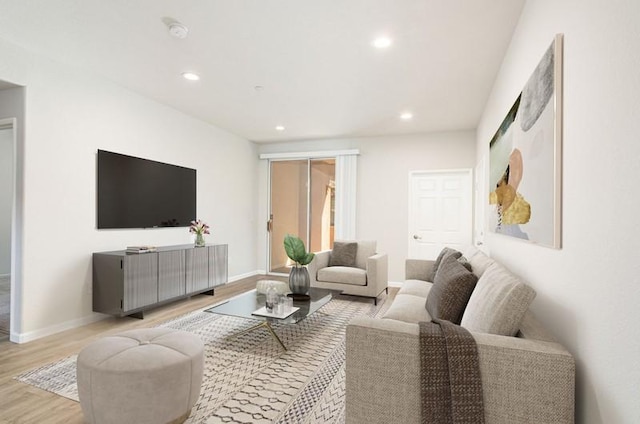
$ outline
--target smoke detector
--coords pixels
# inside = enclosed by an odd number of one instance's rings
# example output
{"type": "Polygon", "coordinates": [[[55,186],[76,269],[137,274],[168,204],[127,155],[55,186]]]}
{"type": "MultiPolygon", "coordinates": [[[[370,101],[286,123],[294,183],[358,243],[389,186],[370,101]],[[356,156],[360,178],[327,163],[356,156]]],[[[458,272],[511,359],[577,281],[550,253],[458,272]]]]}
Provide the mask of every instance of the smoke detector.
{"type": "Polygon", "coordinates": [[[176,38],[183,39],[187,37],[188,33],[188,28],[184,25],[178,22],[173,22],[168,25],[168,27],[169,33],[174,37],[176,38]]]}

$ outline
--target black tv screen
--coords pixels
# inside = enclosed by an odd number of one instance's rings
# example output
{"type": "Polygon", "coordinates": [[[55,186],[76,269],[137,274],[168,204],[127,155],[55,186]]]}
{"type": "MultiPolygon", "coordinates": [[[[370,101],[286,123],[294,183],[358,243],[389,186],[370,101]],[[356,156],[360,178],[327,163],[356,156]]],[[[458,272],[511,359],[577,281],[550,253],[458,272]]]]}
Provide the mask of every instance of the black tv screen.
{"type": "Polygon", "coordinates": [[[156,227],[187,227],[196,216],[196,170],[187,168],[106,151],[98,150],[97,159],[97,229],[151,228],[156,227]]]}

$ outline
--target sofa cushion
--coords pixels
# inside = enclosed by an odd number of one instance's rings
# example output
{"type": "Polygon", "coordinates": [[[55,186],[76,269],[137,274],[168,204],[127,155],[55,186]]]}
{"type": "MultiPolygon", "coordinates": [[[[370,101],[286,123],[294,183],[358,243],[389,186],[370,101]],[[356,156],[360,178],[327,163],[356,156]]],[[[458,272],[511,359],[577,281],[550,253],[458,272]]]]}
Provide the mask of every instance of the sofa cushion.
{"type": "Polygon", "coordinates": [[[335,266],[354,267],[356,260],[356,256],[358,245],[356,242],[340,242],[336,241],[330,254],[329,261],[329,267],[335,266]]]}
{"type": "Polygon", "coordinates": [[[384,319],[392,319],[409,323],[416,324],[422,321],[431,321],[431,317],[424,307],[425,298],[424,297],[407,294],[397,294],[393,302],[387,311],[383,316],[384,319]]]}
{"type": "Polygon", "coordinates": [[[433,284],[433,283],[421,280],[413,280],[409,279],[411,280],[406,280],[402,283],[402,287],[398,290],[397,294],[409,294],[422,297],[426,299],[433,284]]]}
{"type": "Polygon", "coordinates": [[[318,270],[317,275],[317,281],[327,282],[349,284],[354,285],[365,286],[367,282],[366,271],[359,268],[335,266],[336,267],[328,267],[318,270]]]}
{"type": "Polygon", "coordinates": [[[481,277],[487,268],[495,262],[495,261],[482,252],[478,250],[475,254],[467,258],[472,268],[472,272],[479,278],[481,277]]]}
{"type": "Polygon", "coordinates": [[[439,266],[442,261],[445,257],[452,256],[456,259],[462,256],[462,253],[454,249],[448,247],[444,247],[436,259],[432,269],[432,273],[427,280],[433,283],[439,266]]]}
{"type": "Polygon", "coordinates": [[[518,331],[522,320],[536,294],[534,290],[528,286],[498,263],[492,263],[484,272],[478,281],[466,308],[461,321],[461,325],[471,331],[509,336],[514,336],[518,331]]]}
{"type": "Polygon", "coordinates": [[[413,259],[405,259],[405,279],[407,280],[411,279],[416,280],[428,281],[432,271],[435,260],[413,259]]]}
{"type": "Polygon", "coordinates": [[[473,273],[468,270],[456,259],[454,255],[449,255],[444,257],[439,266],[435,277],[433,286],[429,292],[426,302],[426,309],[433,318],[446,320],[455,324],[459,324],[466,306],[473,291],[478,279],[473,273]]]}

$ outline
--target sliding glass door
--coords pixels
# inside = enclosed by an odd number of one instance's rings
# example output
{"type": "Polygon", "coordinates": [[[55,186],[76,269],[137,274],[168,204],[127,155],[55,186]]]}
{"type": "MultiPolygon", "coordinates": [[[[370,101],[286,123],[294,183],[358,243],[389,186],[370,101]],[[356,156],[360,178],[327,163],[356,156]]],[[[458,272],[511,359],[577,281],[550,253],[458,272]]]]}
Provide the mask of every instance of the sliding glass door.
{"type": "Polygon", "coordinates": [[[267,227],[269,234],[269,273],[289,273],[290,264],[283,247],[283,241],[286,234],[296,235],[303,240],[307,249],[313,252],[329,249],[333,246],[335,207],[335,159],[274,160],[270,162],[270,212],[267,227]]]}
{"type": "Polygon", "coordinates": [[[269,219],[270,239],[270,263],[269,272],[288,273],[288,259],[283,246],[284,237],[288,234],[296,235],[306,242],[308,198],[307,190],[308,172],[308,160],[293,160],[289,161],[271,161],[271,207],[269,219]]]}

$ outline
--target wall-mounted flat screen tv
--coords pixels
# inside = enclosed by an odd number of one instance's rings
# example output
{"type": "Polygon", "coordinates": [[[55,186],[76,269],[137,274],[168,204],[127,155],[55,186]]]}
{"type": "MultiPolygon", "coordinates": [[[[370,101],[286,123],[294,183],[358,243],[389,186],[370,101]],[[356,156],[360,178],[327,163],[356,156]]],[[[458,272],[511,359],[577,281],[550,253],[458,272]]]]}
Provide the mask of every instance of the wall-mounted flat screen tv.
{"type": "Polygon", "coordinates": [[[158,227],[187,227],[196,216],[196,170],[188,168],[101,150],[97,152],[97,229],[151,228],[158,227]]]}

